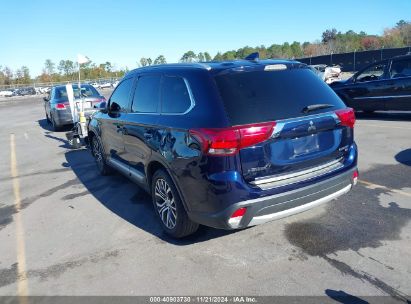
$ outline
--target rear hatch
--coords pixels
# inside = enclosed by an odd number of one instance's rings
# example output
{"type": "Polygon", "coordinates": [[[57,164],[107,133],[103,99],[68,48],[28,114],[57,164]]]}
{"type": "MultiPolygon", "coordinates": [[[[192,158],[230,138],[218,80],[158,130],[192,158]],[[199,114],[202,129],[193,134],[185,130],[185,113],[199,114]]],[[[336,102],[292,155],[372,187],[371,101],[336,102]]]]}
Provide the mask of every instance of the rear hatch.
{"type": "Polygon", "coordinates": [[[105,100],[93,86],[89,85],[82,85],[81,88],[81,97],[79,94],[78,86],[73,86],[74,96],[75,100],[74,101],[76,105],[80,108],[80,105],[83,99],[84,103],[84,110],[87,111],[91,110],[95,107],[94,106],[101,102],[105,100]]]}
{"type": "MultiPolygon", "coordinates": [[[[103,101],[105,101],[105,98],[101,96],[95,88],[90,85],[81,85],[81,95],[80,97],[78,86],[77,84],[72,85],[73,89],[74,97],[74,103],[78,109],[81,109],[81,105],[82,99],[84,102],[84,111],[86,112],[90,111],[95,110],[94,106],[103,101]]],[[[60,110],[66,109],[70,113],[70,104],[68,101],[68,96],[66,86],[62,86],[56,89],[56,102],[59,106],[56,107],[60,110]]]]}
{"type": "Polygon", "coordinates": [[[240,145],[240,155],[243,177],[248,183],[262,187],[273,187],[305,180],[341,168],[349,153],[349,148],[353,141],[353,126],[355,119],[353,111],[347,108],[334,92],[311,71],[304,64],[284,62],[280,64],[262,65],[226,70],[214,77],[232,127],[240,130],[240,134],[252,134],[262,126],[268,131],[261,141],[250,145],[240,145]]]}

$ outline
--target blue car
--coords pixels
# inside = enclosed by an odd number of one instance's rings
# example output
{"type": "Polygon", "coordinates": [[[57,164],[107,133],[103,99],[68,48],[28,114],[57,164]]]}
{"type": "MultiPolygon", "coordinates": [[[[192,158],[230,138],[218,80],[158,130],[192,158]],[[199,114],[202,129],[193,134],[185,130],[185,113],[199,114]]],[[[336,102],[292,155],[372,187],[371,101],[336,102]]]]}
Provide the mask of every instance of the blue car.
{"type": "Polygon", "coordinates": [[[334,199],[350,191],[357,180],[357,147],[354,141],[355,113],[343,103],[337,95],[310,70],[308,66],[297,61],[279,60],[239,60],[227,62],[190,63],[159,65],[139,68],[128,73],[117,86],[104,108],[93,116],[88,125],[90,148],[101,174],[108,174],[114,169],[126,175],[151,195],[155,211],[165,232],[177,239],[195,233],[199,224],[222,229],[240,229],[298,213],[334,199]]]}

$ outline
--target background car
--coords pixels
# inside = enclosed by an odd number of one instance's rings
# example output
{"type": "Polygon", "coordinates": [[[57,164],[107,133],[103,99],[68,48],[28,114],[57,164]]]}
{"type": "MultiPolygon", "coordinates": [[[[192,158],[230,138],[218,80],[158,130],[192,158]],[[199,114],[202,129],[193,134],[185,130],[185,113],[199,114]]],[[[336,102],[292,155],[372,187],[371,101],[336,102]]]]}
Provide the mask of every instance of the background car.
{"type": "Polygon", "coordinates": [[[36,95],[36,90],[32,87],[27,87],[25,88],[20,88],[14,91],[14,96],[21,96],[32,95],[36,95]]]}
{"type": "Polygon", "coordinates": [[[99,83],[95,82],[93,82],[89,84],[92,85],[94,88],[99,89],[100,87],[99,83]]]}
{"type": "Polygon", "coordinates": [[[372,64],[359,71],[350,78],[344,81],[337,81],[330,84],[330,86],[347,105],[358,111],[362,111],[370,113],[374,111],[385,110],[411,111],[411,55],[404,55],[381,61],[372,64]]]}
{"type": "Polygon", "coordinates": [[[113,84],[112,83],[108,81],[105,81],[99,84],[99,86],[100,89],[112,88],[113,86],[113,84]]]}
{"type": "MultiPolygon", "coordinates": [[[[52,88],[48,96],[44,98],[44,103],[45,113],[47,121],[51,123],[55,131],[60,130],[63,126],[72,124],[73,120],[71,110],[65,85],[60,85],[52,88]]],[[[81,97],[78,88],[78,84],[73,84],[74,96],[74,103],[76,104],[80,102],[82,97],[84,98],[85,104],[85,114],[90,113],[95,111],[94,106],[101,102],[105,101],[105,97],[101,96],[99,92],[92,86],[88,84],[81,84],[81,97]]]]}
{"type": "Polygon", "coordinates": [[[2,90],[4,91],[0,91],[0,97],[12,97],[13,95],[13,90],[2,90]]]}

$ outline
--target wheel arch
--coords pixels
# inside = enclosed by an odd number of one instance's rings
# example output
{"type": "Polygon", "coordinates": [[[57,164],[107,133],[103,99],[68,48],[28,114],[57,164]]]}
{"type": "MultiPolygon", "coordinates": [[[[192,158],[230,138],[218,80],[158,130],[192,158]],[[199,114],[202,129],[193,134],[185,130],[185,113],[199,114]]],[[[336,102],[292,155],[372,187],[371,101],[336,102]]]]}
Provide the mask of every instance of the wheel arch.
{"type": "Polygon", "coordinates": [[[150,193],[151,195],[152,183],[152,178],[156,171],[160,169],[164,170],[170,177],[174,184],[176,188],[181,199],[183,205],[186,211],[189,211],[190,209],[187,204],[184,196],[176,179],[171,172],[171,171],[165,163],[157,159],[153,159],[148,163],[146,171],[146,177],[147,181],[148,189],[150,189],[150,193]]]}

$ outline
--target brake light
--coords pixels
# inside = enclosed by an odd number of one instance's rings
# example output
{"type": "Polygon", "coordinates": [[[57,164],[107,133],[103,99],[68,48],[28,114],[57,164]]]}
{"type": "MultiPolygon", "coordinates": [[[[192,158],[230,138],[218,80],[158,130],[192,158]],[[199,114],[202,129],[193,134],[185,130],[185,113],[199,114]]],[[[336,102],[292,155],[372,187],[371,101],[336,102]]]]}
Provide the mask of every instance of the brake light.
{"type": "Polygon", "coordinates": [[[348,108],[344,109],[338,110],[335,112],[341,122],[341,125],[353,128],[356,120],[354,110],[351,108],[348,108]]]}
{"type": "Polygon", "coordinates": [[[203,152],[210,155],[220,155],[218,156],[232,155],[236,153],[241,149],[247,147],[252,146],[269,139],[276,124],[275,122],[270,122],[266,123],[262,123],[238,126],[227,128],[217,128],[211,129],[203,128],[190,130],[190,134],[201,143],[203,152]]]}
{"type": "Polygon", "coordinates": [[[238,209],[233,213],[228,221],[229,225],[233,228],[238,228],[242,219],[245,214],[247,209],[244,207],[238,209]]]}
{"type": "Polygon", "coordinates": [[[63,103],[57,103],[56,105],[56,109],[59,110],[61,110],[66,109],[66,105],[63,103]]]}
{"type": "Polygon", "coordinates": [[[355,185],[357,184],[359,175],[358,170],[355,170],[352,177],[353,179],[353,184],[355,185]]]}
{"type": "Polygon", "coordinates": [[[232,215],[231,218],[240,217],[244,216],[244,215],[246,212],[246,208],[241,208],[237,209],[232,215]]]}

